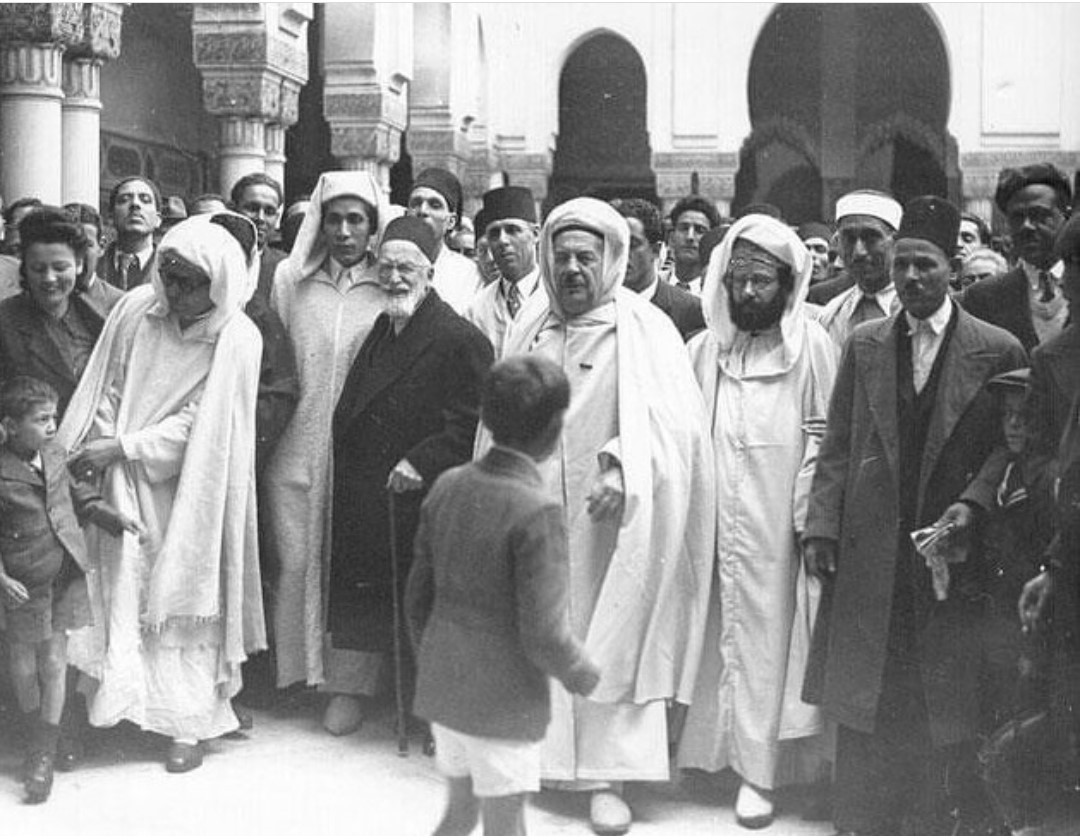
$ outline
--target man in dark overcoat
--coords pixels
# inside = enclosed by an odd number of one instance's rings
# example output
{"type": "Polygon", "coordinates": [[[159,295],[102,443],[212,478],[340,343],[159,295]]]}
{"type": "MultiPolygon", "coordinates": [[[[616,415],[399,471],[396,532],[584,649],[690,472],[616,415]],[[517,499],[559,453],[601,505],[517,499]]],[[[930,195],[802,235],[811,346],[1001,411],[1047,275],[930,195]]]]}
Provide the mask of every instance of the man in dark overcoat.
{"type": "MultiPolygon", "coordinates": [[[[334,460],[332,553],[329,583],[328,629],[335,650],[351,651],[350,677],[331,684],[338,703],[354,701],[335,710],[341,714],[357,712],[361,695],[375,695],[384,661],[393,648],[393,595],[401,595],[409,570],[421,501],[436,478],[447,469],[470,460],[478,418],[480,380],[493,361],[493,350],[486,336],[459,315],[430,288],[437,243],[429,226],[409,215],[392,221],[383,235],[376,270],[387,303],[357,355],[340,396],[333,422],[334,460]],[[391,523],[388,491],[392,491],[399,589],[394,590],[390,546],[391,523]]],[[[402,671],[411,679],[412,663],[402,671]]]]}
{"type": "Polygon", "coordinates": [[[956,243],[960,212],[941,198],[918,198],[906,206],[892,257],[891,272],[903,310],[856,327],[844,350],[817,463],[803,543],[808,568],[831,583],[831,611],[815,639],[825,641],[821,702],[828,718],[839,724],[834,820],[841,832],[879,836],[900,833],[902,816],[915,814],[936,834],[946,807],[945,780],[974,770],[969,748],[978,720],[978,628],[985,603],[977,588],[978,555],[953,565],[945,599],[937,599],[930,572],[911,544],[910,533],[944,518],[960,530],[972,524],[976,506],[957,502],[999,437],[997,412],[983,385],[991,377],[1026,364],[1023,350],[1016,338],[965,313],[948,298],[949,260],[956,243]]]}

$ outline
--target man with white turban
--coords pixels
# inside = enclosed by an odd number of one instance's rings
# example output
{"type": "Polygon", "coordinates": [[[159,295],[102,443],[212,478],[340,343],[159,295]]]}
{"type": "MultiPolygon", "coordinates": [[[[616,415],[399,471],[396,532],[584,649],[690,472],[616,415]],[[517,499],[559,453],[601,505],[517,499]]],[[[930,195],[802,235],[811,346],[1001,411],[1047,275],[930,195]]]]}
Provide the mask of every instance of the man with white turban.
{"type": "Polygon", "coordinates": [[[819,713],[799,699],[819,587],[802,569],[797,539],[804,526],[810,485],[837,364],[837,349],[824,330],[802,311],[814,265],[806,247],[789,227],[770,217],[753,214],[736,221],[709,262],[702,300],[708,329],[691,340],[688,349],[711,416],[716,468],[718,520],[715,543],[718,573],[711,602],[702,663],[679,752],[679,765],[714,771],[732,767],[743,780],[736,804],[736,819],[746,827],[763,827],[773,820],[772,789],[782,782],[815,775],[783,775],[779,770],[788,742],[820,733],[819,713]]]}
{"type": "Polygon", "coordinates": [[[662,312],[621,285],[627,263],[628,229],[624,219],[608,203],[581,197],[554,208],[541,231],[541,263],[548,307],[511,330],[505,355],[534,351],[556,362],[569,377],[573,395],[559,449],[543,466],[546,486],[563,503],[568,518],[571,626],[602,671],[600,684],[588,699],[570,695],[560,684],[552,684],[553,719],[544,744],[542,778],[592,793],[591,817],[594,830],[603,833],[625,832],[632,816],[621,796],[622,780],[667,780],[669,764],[665,701],[689,699],[701,651],[712,557],[715,508],[713,472],[704,406],[678,332],[662,312]]]}
{"type": "MultiPolygon", "coordinates": [[[[348,653],[332,654],[324,669],[324,575],[329,564],[328,530],[330,509],[331,429],[334,409],[352,362],[384,305],[374,269],[373,247],[388,213],[380,187],[368,173],[341,170],[320,175],[291,253],[277,268],[271,299],[293,342],[301,395],[293,418],[275,450],[267,469],[265,506],[278,573],[274,586],[272,621],[279,688],[298,682],[325,685],[333,693],[352,693],[356,661],[348,653]]],[[[331,701],[324,723],[332,733],[347,733],[360,725],[359,707],[347,697],[331,701]]]]}
{"type": "Polygon", "coordinates": [[[256,232],[248,219],[227,213],[188,219],[167,232],[156,252],[149,282],[128,292],[113,310],[57,433],[58,442],[74,454],[69,465],[80,478],[100,478],[104,497],[122,513],[141,522],[146,536],[90,529],[87,539],[93,570],[87,574],[95,625],[72,634],[70,661],[97,682],[88,700],[91,723],[107,727],[124,720],[172,739],[165,766],[171,772],[185,772],[201,765],[201,741],[236,730],[239,721],[229,702],[241,687],[241,665],[249,653],[266,647],[258,559],[255,478],[255,421],[261,347],[260,332],[242,310],[256,288],[258,260],[249,260],[256,232]],[[234,234],[228,227],[236,224],[247,227],[234,234]]]}

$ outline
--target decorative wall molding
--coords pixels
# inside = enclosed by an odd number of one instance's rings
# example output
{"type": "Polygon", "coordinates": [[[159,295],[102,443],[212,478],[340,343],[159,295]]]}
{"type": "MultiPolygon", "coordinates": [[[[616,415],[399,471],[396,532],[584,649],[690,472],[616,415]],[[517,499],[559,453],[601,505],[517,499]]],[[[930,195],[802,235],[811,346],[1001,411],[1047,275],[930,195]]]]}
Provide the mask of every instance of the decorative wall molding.
{"type": "Polygon", "coordinates": [[[735,177],[739,164],[739,154],[731,152],[661,152],[652,154],[652,168],[656,175],[657,195],[665,202],[673,202],[691,193],[693,178],[697,175],[698,194],[712,200],[730,202],[735,195],[735,177]]]}

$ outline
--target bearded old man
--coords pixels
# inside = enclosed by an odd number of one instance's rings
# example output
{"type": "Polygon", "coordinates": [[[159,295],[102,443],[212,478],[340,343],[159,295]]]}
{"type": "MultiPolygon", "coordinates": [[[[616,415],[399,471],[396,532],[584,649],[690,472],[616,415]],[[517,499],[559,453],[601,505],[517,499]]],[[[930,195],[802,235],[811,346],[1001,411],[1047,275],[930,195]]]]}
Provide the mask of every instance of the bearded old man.
{"type": "Polygon", "coordinates": [[[505,354],[533,351],[556,362],[568,376],[574,393],[559,450],[542,467],[548,489],[564,504],[568,524],[572,627],[602,671],[601,683],[588,699],[572,696],[561,685],[552,685],[553,718],[543,749],[542,778],[570,789],[593,792],[590,808],[593,829],[607,834],[629,829],[632,814],[620,795],[623,780],[665,780],[670,776],[665,701],[689,701],[700,656],[711,571],[715,509],[713,469],[703,402],[678,332],[662,312],[621,285],[627,264],[628,227],[615,208],[592,198],[578,198],[554,209],[541,232],[541,264],[548,309],[511,331],[505,354]]]}
{"type": "Polygon", "coordinates": [[[811,481],[839,353],[825,331],[802,311],[814,266],[809,252],[793,231],[781,222],[763,215],[748,215],[735,223],[709,263],[702,298],[708,328],[687,346],[711,416],[716,466],[718,521],[716,536],[717,568],[704,655],[679,754],[679,765],[715,771],[731,766],[743,780],[735,810],[740,825],[765,827],[773,818],[772,789],[781,782],[808,781],[819,776],[793,769],[781,776],[782,756],[809,755],[804,739],[821,733],[820,713],[799,698],[820,585],[802,571],[797,538],[804,528],[811,481]]]}

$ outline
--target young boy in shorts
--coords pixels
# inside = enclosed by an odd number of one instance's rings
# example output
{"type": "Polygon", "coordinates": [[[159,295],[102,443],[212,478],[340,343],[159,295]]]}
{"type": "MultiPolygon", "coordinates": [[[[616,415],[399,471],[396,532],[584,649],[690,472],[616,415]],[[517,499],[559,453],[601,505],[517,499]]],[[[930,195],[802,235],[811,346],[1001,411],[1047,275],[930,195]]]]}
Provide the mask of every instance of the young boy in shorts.
{"type": "Polygon", "coordinates": [[[494,365],[484,383],[480,417],[491,432],[495,444],[482,459],[446,472],[435,482],[422,508],[405,602],[412,638],[418,649],[418,678],[414,713],[432,723],[438,766],[450,783],[448,805],[434,836],[461,836],[471,832],[481,814],[485,836],[525,836],[525,796],[539,789],[540,745],[550,719],[548,675],[557,678],[571,692],[587,696],[595,687],[600,676],[571,632],[567,602],[567,541],[563,509],[546,494],[537,465],[555,451],[569,399],[569,384],[561,369],[543,358],[521,355],[494,365]]]}

